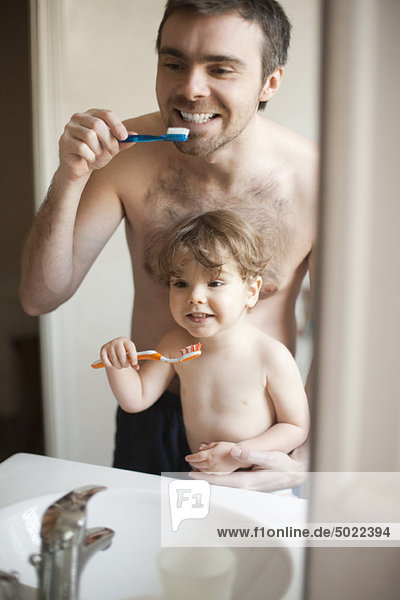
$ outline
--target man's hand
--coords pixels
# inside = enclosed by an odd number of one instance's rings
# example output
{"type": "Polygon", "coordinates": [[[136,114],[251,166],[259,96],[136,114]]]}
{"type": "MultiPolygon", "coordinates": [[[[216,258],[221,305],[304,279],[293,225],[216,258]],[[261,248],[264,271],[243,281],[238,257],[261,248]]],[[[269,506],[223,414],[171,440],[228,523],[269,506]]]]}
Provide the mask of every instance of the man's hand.
{"type": "Polygon", "coordinates": [[[60,164],[60,169],[67,172],[69,178],[75,180],[88,175],[94,170],[106,166],[119,151],[131,147],[133,143],[121,143],[117,141],[127,139],[128,132],[125,126],[114,112],[108,110],[92,109],[86,112],[74,114],[65,128],[59,142],[60,164]]]}
{"type": "Polygon", "coordinates": [[[234,442],[215,442],[208,444],[203,443],[201,444],[197,453],[185,456],[185,459],[192,467],[198,471],[209,474],[213,474],[218,477],[231,473],[241,466],[231,454],[232,449],[237,445],[234,442]]]}
{"type": "Polygon", "coordinates": [[[307,442],[288,455],[277,451],[253,451],[242,449],[234,444],[229,454],[236,464],[236,469],[246,468],[250,462],[253,466],[251,470],[233,472],[227,475],[223,474],[218,475],[195,471],[189,473],[193,479],[206,479],[209,483],[258,491],[268,492],[297,486],[305,481],[305,472],[308,467],[308,444],[307,442]]]}

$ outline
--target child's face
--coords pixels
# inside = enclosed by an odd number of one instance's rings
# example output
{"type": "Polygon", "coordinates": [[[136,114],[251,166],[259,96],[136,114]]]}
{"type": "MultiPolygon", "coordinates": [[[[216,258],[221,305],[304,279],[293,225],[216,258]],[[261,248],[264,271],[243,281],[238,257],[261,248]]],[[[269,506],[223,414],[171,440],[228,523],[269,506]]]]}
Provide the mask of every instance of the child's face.
{"type": "Polygon", "coordinates": [[[243,280],[236,263],[231,257],[227,259],[217,277],[212,271],[206,269],[190,256],[182,263],[179,273],[179,277],[171,277],[170,284],[170,309],[177,324],[185,328],[193,337],[210,337],[236,324],[249,307],[254,306],[257,301],[261,282],[261,277],[243,280]]]}

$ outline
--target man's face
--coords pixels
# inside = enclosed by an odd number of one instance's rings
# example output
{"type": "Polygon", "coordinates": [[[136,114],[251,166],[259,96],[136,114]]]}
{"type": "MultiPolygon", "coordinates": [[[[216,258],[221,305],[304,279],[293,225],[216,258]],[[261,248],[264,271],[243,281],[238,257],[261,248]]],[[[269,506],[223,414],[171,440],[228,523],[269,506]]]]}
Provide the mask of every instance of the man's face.
{"type": "Polygon", "coordinates": [[[197,13],[190,9],[178,9],[167,19],[162,32],[156,86],[157,97],[162,117],[167,127],[186,127],[190,129],[189,141],[176,145],[184,153],[197,156],[208,156],[240,135],[256,114],[259,101],[269,99],[261,80],[261,56],[263,44],[263,32],[257,23],[245,20],[234,12],[211,16],[197,13]]]}

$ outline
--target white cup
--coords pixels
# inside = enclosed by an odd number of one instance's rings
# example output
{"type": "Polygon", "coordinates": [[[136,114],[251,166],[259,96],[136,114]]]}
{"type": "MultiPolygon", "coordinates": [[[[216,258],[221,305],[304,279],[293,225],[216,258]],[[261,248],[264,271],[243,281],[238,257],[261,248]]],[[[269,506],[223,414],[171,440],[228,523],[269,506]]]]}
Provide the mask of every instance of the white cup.
{"type": "Polygon", "coordinates": [[[236,573],[236,556],[230,548],[205,548],[201,547],[191,548],[182,548],[168,547],[161,550],[158,555],[158,564],[160,571],[163,590],[165,600],[231,600],[232,588],[236,573]]]}

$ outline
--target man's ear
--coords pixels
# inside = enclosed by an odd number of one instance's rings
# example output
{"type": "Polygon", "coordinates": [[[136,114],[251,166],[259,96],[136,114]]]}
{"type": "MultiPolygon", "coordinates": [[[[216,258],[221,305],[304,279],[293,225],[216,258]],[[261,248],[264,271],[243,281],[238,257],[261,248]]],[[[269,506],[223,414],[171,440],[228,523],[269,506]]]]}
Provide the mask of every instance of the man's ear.
{"type": "Polygon", "coordinates": [[[247,308],[253,308],[256,304],[259,298],[259,294],[262,284],[262,279],[260,275],[256,277],[252,277],[247,280],[248,291],[248,295],[246,305],[247,308]]]}
{"type": "Polygon", "coordinates": [[[268,77],[262,88],[259,100],[260,102],[264,102],[269,100],[278,91],[282,81],[283,73],[283,67],[279,67],[272,72],[268,77]]]}

